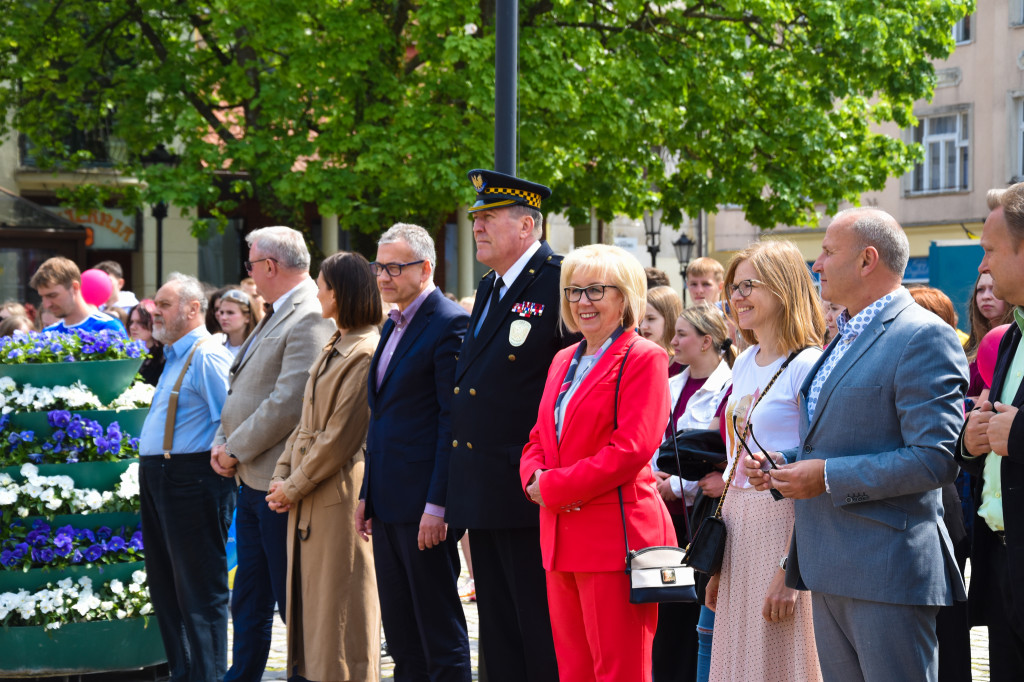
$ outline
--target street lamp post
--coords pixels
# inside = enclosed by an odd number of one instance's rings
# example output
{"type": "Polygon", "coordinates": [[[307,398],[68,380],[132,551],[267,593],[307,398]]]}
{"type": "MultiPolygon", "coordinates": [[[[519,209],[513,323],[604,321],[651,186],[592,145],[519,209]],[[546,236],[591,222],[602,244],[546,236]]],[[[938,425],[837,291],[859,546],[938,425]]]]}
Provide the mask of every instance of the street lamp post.
{"type": "Polygon", "coordinates": [[[165,201],[160,201],[152,206],[152,216],[156,221],[156,284],[158,288],[163,283],[162,273],[163,247],[163,222],[169,213],[165,201]]]}
{"type": "Polygon", "coordinates": [[[683,280],[683,286],[685,291],[686,281],[686,270],[691,259],[694,247],[697,243],[693,240],[684,232],[672,244],[675,254],[680,266],[680,274],[683,280]]]}
{"type": "Polygon", "coordinates": [[[660,224],[653,211],[646,211],[643,215],[643,219],[645,234],[646,246],[651,256],[651,266],[656,268],[656,257],[660,250],[660,224]]]}

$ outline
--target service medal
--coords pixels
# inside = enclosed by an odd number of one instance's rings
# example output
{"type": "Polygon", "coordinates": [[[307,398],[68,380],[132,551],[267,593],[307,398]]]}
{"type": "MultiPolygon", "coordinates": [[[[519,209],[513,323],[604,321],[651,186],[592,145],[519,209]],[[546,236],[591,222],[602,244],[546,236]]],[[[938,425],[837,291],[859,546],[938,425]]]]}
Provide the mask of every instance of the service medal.
{"type": "Polygon", "coordinates": [[[531,330],[531,323],[524,319],[518,319],[512,322],[509,332],[509,341],[512,346],[517,347],[522,346],[531,330]]]}

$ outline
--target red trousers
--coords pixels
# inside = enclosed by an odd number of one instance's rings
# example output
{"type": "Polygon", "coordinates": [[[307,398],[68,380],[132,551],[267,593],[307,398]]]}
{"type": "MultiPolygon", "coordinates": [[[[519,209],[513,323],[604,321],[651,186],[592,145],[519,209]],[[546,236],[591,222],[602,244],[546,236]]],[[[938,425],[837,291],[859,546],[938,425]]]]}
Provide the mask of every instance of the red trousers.
{"type": "Polygon", "coordinates": [[[625,572],[571,572],[549,571],[547,575],[547,591],[554,643],[561,682],[651,682],[651,655],[658,614],[657,604],[634,605],[629,603],[629,582],[625,572]]]}

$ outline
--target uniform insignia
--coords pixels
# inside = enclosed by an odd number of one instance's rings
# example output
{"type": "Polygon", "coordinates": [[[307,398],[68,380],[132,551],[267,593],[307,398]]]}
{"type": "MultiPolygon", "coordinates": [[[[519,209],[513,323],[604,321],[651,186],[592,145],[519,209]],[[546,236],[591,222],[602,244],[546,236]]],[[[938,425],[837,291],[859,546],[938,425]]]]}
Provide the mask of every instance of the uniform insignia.
{"type": "Polygon", "coordinates": [[[477,173],[472,175],[471,178],[473,184],[477,192],[482,192],[486,185],[484,180],[482,174],[477,173]]]}
{"type": "Polygon", "coordinates": [[[517,347],[521,346],[527,338],[531,330],[531,323],[523,319],[519,319],[512,322],[509,332],[509,342],[512,346],[517,347]]]}
{"type": "Polygon", "coordinates": [[[512,311],[519,314],[520,317],[528,318],[534,316],[540,317],[543,313],[544,307],[542,304],[523,301],[525,302],[518,302],[513,306],[512,311]]]}

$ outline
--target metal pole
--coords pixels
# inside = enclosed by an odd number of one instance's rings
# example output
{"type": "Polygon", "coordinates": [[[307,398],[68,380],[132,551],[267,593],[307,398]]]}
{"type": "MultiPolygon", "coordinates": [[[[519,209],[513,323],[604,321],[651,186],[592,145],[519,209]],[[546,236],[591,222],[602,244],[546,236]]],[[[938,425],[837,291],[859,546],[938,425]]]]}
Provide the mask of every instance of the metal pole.
{"type": "Polygon", "coordinates": [[[517,75],[518,47],[518,0],[497,0],[496,11],[495,99],[495,170],[511,175],[516,175],[517,75]]]}
{"type": "Polygon", "coordinates": [[[163,265],[163,220],[168,216],[168,210],[165,202],[161,201],[153,206],[152,214],[156,221],[156,287],[159,288],[163,283],[162,273],[163,265]]]}

